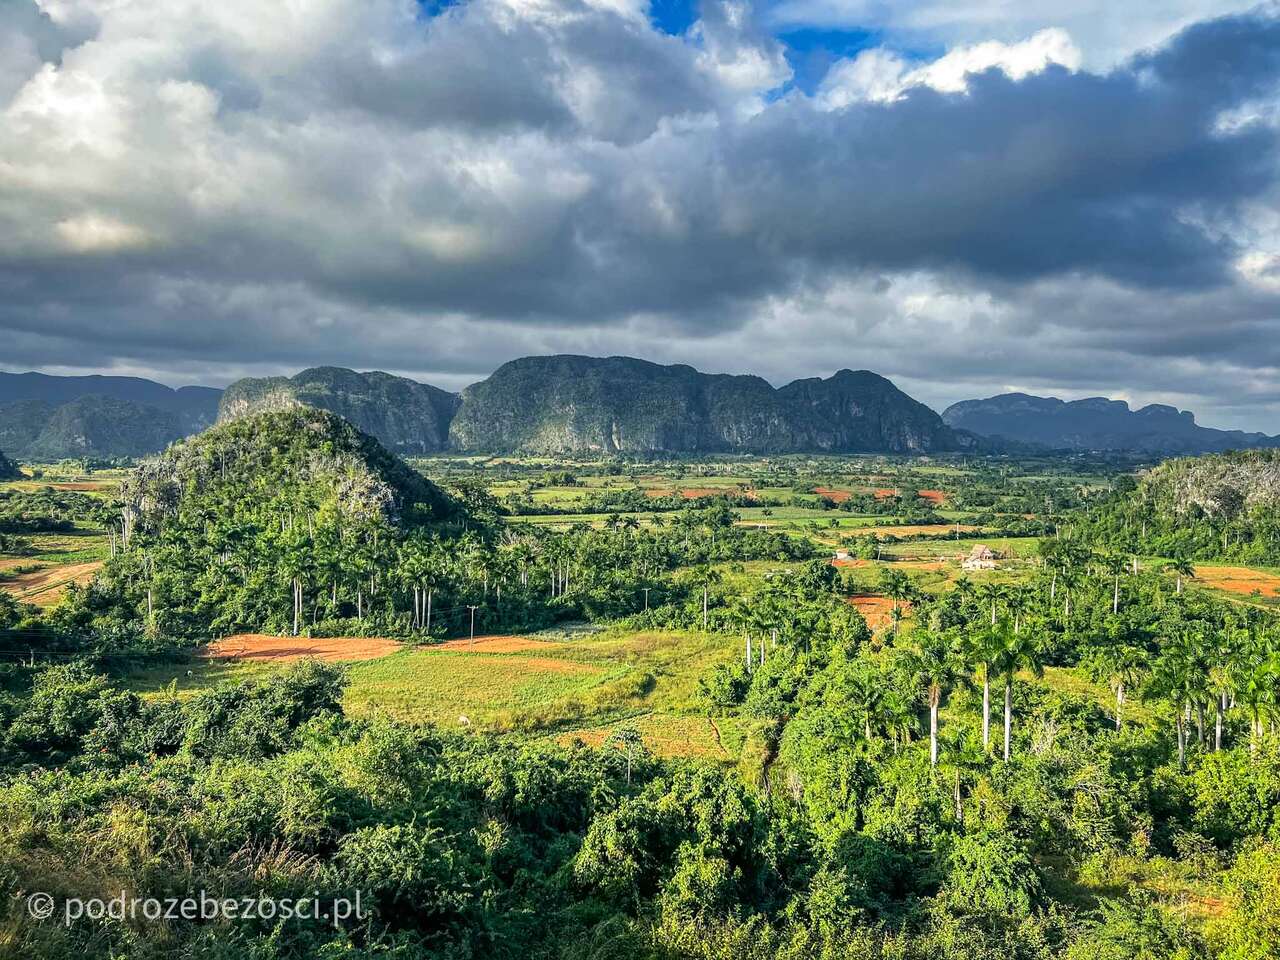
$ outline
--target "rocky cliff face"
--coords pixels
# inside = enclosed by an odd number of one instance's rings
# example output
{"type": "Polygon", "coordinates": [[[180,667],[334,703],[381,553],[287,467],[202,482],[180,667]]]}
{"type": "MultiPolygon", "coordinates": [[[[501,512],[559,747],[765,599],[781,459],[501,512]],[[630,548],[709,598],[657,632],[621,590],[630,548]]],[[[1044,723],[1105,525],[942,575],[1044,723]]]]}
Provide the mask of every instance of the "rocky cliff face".
{"type": "Polygon", "coordinates": [[[852,371],[844,369],[827,379],[814,378],[795,381],[780,389],[779,394],[795,412],[796,417],[811,420],[819,448],[836,452],[876,452],[921,453],[968,449],[974,445],[972,438],[948,428],[936,412],[905,394],[887,379],[868,371],[852,371]]]}
{"type": "Polygon", "coordinates": [[[942,415],[947,425],[989,437],[998,437],[1060,449],[1124,451],[1157,454],[1200,453],[1276,445],[1280,440],[1258,433],[1220,430],[1198,426],[1192,413],[1164,405],[1151,405],[1132,411],[1126,402],[1097,397],[1068,402],[1059,399],[1012,393],[979,400],[962,401],[947,408],[942,415]]]}
{"type": "Polygon", "coordinates": [[[633,358],[528,357],[505,364],[489,378],[466,389],[450,431],[451,445],[462,450],[544,453],[686,452],[690,453],[885,452],[924,452],[965,448],[968,441],[945,426],[937,415],[874,374],[843,371],[830,379],[800,381],[778,390],[759,377],[704,374],[684,365],[664,366],[633,358]]]}
{"type": "Polygon", "coordinates": [[[219,423],[252,415],[303,406],[327,410],[344,418],[400,455],[409,456],[438,452],[446,447],[450,423],[460,403],[458,396],[426,384],[380,372],[359,373],[341,368],[322,367],[305,370],[291,378],[280,377],[242,380],[232,384],[223,394],[218,416],[219,423]]]}

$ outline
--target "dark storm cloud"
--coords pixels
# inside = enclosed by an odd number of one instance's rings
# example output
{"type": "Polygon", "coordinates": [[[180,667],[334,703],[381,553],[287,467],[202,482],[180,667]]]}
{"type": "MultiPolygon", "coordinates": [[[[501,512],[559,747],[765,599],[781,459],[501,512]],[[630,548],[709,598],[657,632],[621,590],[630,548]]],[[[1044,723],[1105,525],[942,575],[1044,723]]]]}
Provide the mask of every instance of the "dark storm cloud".
{"type": "Polygon", "coordinates": [[[252,4],[138,3],[107,9],[91,32],[76,0],[65,0],[58,16],[0,19],[13,48],[26,51],[23,81],[0,69],[0,329],[9,335],[2,365],[187,370],[202,361],[212,375],[325,362],[430,373],[457,385],[515,354],[555,349],[685,358],[787,378],[850,365],[874,366],[912,381],[1082,383],[1103,373],[1139,391],[1158,389],[1148,357],[1180,364],[1178,390],[1187,395],[1199,375],[1225,410],[1243,394],[1267,395],[1277,323],[1275,208],[1280,22],[1263,12],[1204,23],[1102,75],[1062,68],[971,74],[962,93],[911,85],[891,99],[831,101],[787,89],[784,54],[744,6],[711,4],[687,38],[652,29],[641,5],[476,0],[422,20],[395,1],[318,0],[301,11],[252,4]]]}

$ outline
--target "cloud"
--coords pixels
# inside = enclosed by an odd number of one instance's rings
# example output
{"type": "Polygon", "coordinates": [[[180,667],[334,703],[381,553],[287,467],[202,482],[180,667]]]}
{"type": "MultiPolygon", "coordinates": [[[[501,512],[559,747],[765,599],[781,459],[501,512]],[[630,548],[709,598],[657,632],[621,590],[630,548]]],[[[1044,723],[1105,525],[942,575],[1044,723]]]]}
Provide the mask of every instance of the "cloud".
{"type": "Polygon", "coordinates": [[[900,99],[912,87],[926,87],[945,93],[967,93],[969,76],[995,69],[1016,81],[1055,65],[1076,71],[1081,64],[1081,54],[1068,35],[1060,29],[1046,29],[1021,42],[1008,44],[992,41],[954,49],[936,60],[913,68],[904,59],[880,48],[870,49],[834,65],[821,84],[818,95],[819,102],[828,109],[838,109],[859,101],[889,102],[900,99]]]}
{"type": "Polygon", "coordinates": [[[794,88],[783,45],[767,32],[761,10],[712,0],[681,37],[658,31],[635,0],[470,0],[429,16],[409,0],[317,0],[296,4],[60,0],[0,14],[0,93],[0,316],[7,366],[105,366],[197,380],[325,363],[398,369],[459,387],[516,354],[554,350],[633,353],[785,378],[865,365],[902,378],[930,399],[960,399],[936,384],[1049,384],[1154,395],[1176,373],[1175,390],[1240,418],[1243,400],[1268,405],[1280,358],[1271,355],[1280,289],[1275,279],[1280,23],[1266,11],[1202,23],[1107,70],[1095,70],[1080,39],[1043,23],[997,41],[965,42],[924,61],[881,46],[839,63],[812,97],[794,88]]]}
{"type": "Polygon", "coordinates": [[[970,0],[964,3],[938,0],[783,0],[771,6],[769,20],[780,26],[817,26],[832,29],[874,29],[893,46],[919,48],[969,46],[995,40],[1010,45],[1046,27],[1059,28],[1069,35],[1082,51],[1084,65],[1092,69],[1108,70],[1137,53],[1161,45],[1179,31],[1195,23],[1226,15],[1245,13],[1259,6],[1256,0],[1129,0],[1123,4],[1108,0],[1017,0],[970,0]]]}

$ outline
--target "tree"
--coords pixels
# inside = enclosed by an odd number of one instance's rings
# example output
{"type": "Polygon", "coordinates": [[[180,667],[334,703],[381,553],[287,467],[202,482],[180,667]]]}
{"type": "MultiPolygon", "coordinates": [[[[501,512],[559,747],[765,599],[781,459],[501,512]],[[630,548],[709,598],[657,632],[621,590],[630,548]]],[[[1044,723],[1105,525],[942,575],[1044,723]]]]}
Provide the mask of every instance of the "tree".
{"type": "Polygon", "coordinates": [[[695,581],[702,586],[702,628],[705,632],[708,627],[708,614],[709,590],[711,586],[723,581],[723,574],[717,569],[707,564],[697,566],[695,573],[695,581]]]}
{"type": "Polygon", "coordinates": [[[925,694],[930,716],[930,764],[936,767],[938,760],[938,714],[941,702],[945,694],[959,677],[962,664],[956,653],[956,645],[953,638],[927,629],[917,629],[913,635],[915,642],[914,669],[925,685],[925,694]]]}
{"type": "MultiPolygon", "coordinates": [[[[894,601],[893,610],[899,613],[901,604],[915,597],[915,590],[911,580],[906,574],[900,571],[887,568],[882,572],[882,588],[886,596],[894,601]]],[[[896,636],[899,618],[894,618],[894,633],[896,636]]]]}
{"type": "Polygon", "coordinates": [[[1024,669],[1030,670],[1038,677],[1043,675],[1042,639],[1038,630],[1030,629],[1024,631],[1005,634],[1005,646],[1000,650],[997,666],[1004,681],[1004,733],[1003,760],[1009,761],[1011,753],[1012,707],[1012,690],[1014,677],[1017,672],[1024,669]]]}
{"type": "Polygon", "coordinates": [[[605,746],[619,749],[624,754],[626,762],[626,781],[629,786],[632,780],[632,768],[634,759],[644,748],[643,739],[634,724],[626,723],[614,729],[605,742],[605,746]]]}
{"type": "Polygon", "coordinates": [[[990,698],[991,676],[993,665],[1000,661],[1004,651],[1008,646],[1008,623],[1003,621],[968,635],[963,644],[963,654],[966,662],[981,681],[983,694],[982,719],[982,741],[984,749],[990,749],[990,698]]]}
{"type": "Polygon", "coordinates": [[[1115,729],[1119,732],[1122,727],[1122,713],[1128,692],[1137,686],[1141,678],[1146,662],[1145,652],[1138,648],[1124,643],[1114,643],[1094,649],[1084,665],[1094,677],[1107,683],[1115,699],[1115,729]]]}
{"type": "Polygon", "coordinates": [[[1191,560],[1185,556],[1178,556],[1164,565],[1166,570],[1176,575],[1176,593],[1181,596],[1183,589],[1183,578],[1195,578],[1195,567],[1191,560]]]}

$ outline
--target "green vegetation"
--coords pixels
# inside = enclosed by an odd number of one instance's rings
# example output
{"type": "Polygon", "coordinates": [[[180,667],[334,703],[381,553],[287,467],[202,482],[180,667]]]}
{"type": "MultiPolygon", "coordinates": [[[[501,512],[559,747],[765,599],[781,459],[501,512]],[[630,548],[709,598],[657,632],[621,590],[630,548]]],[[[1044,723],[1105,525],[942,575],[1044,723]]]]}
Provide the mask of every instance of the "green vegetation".
{"type": "Polygon", "coordinates": [[[407,457],[443,450],[447,444],[449,425],[459,405],[459,397],[435,387],[380,372],[359,373],[339,368],[323,367],[305,370],[292,377],[239,380],[223,393],[219,409],[219,422],[268,411],[284,409],[301,404],[327,410],[342,417],[378,440],[387,448],[407,457]]]}
{"type": "Polygon", "coordinates": [[[1159,556],[1200,560],[1223,559],[1280,566],[1280,450],[1258,450],[1173,460],[1160,465],[1136,482],[1122,481],[1113,494],[1088,513],[1080,527],[1080,536],[1095,542],[1114,544],[1117,548],[1159,556]]]}
{"type": "Polygon", "coordinates": [[[687,453],[832,451],[850,453],[861,451],[894,452],[959,450],[974,446],[972,440],[947,428],[937,414],[907,396],[883,378],[866,371],[841,371],[828,380],[801,380],[776,390],[760,377],[703,374],[686,365],[662,366],[634,358],[526,357],[503,365],[488,378],[467,388],[449,434],[455,449],[547,454],[683,452],[687,453]]]}
{"type": "Polygon", "coordinates": [[[1279,954],[1280,622],[1267,606],[1211,592],[1200,563],[1270,542],[1253,505],[1236,512],[1227,537],[1182,501],[1223,485],[1218,458],[1160,468],[1136,483],[1103,462],[790,457],[669,462],[440,457],[419,462],[425,479],[333,413],[292,405],[228,422],[142,466],[111,493],[19,489],[0,502],[25,539],[106,537],[106,563],[96,580],[42,613],[0,594],[0,632],[11,653],[0,682],[0,944],[21,957],[743,958],[1252,960],[1279,954]],[[144,896],[362,897],[369,914],[324,924],[305,919],[38,922],[24,908],[30,892],[110,899],[123,889],[144,896]],[[360,638],[397,637],[402,647],[345,665],[194,656],[191,649],[226,633],[286,634],[357,651],[360,638]],[[1194,548],[1169,564],[1150,556],[1187,528],[1194,548]],[[994,551],[962,566],[977,535],[994,551]],[[1216,478],[1178,487],[1170,478],[1204,471],[1216,478]]]}

